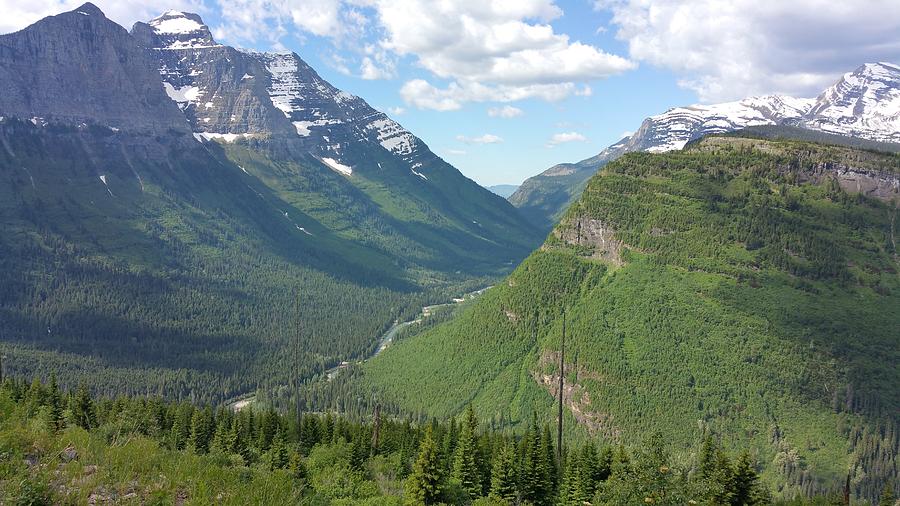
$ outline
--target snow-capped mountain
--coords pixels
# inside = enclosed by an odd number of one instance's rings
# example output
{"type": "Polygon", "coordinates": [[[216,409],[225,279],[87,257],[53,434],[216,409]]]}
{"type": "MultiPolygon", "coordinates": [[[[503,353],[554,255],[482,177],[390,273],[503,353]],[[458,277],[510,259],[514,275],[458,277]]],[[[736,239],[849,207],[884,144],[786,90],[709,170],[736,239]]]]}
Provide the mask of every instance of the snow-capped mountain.
{"type": "Polygon", "coordinates": [[[866,64],[844,75],[840,80],[816,98],[815,103],[805,115],[800,125],[809,128],[842,135],[847,135],[885,142],[900,142],[900,68],[896,64],[882,63],[866,64]]]}
{"type": "Polygon", "coordinates": [[[534,223],[548,229],[581,191],[587,180],[604,164],[626,153],[634,151],[664,152],[683,148],[687,143],[707,135],[734,131],[750,127],[770,125],[783,125],[882,142],[900,142],[900,67],[890,63],[868,63],[845,75],[815,98],[797,98],[781,95],[749,97],[739,101],[708,105],[695,105],[673,108],[663,113],[645,119],[635,133],[608,147],[595,156],[577,163],[557,165],[525,181],[509,200],[534,223]]]}
{"type": "Polygon", "coordinates": [[[156,54],[166,91],[182,108],[198,138],[232,141],[239,138],[280,136],[304,147],[331,168],[345,175],[351,175],[358,162],[347,153],[350,144],[368,143],[379,147],[405,165],[408,173],[423,181],[428,181],[426,162],[435,157],[421,141],[385,114],[370,107],[363,99],[338,89],[323,79],[295,53],[274,53],[237,49],[218,44],[200,17],[191,13],[169,11],[146,23],[136,23],[132,30],[133,35],[156,54]]]}
{"type": "Polygon", "coordinates": [[[626,151],[643,150],[653,152],[661,152],[682,148],[687,142],[706,135],[731,131],[752,126],[777,124],[790,120],[796,120],[802,118],[815,102],[810,99],[798,99],[777,95],[764,96],[747,98],[740,101],[709,105],[697,105],[674,108],[662,114],[646,119],[636,133],[631,136],[625,144],[626,151]]]}
{"type": "MultiPolygon", "coordinates": [[[[41,189],[43,174],[58,188],[64,188],[40,167],[75,164],[83,170],[62,176],[76,192],[57,195],[49,191],[41,198],[67,203],[74,199],[88,208],[99,202],[114,204],[116,219],[161,195],[194,203],[201,193],[235,220],[252,217],[247,227],[271,234],[276,243],[303,245],[301,262],[318,259],[341,273],[346,265],[389,265],[404,282],[421,272],[450,273],[496,269],[529,253],[541,237],[508,202],[476,184],[433,153],[421,140],[360,98],[337,89],[322,78],[296,54],[261,53],[220,45],[198,15],[171,10],[145,23],[137,23],[130,32],[107,18],[97,6],[87,3],[77,9],[43,19],[18,32],[0,36],[0,141],[13,169],[7,174],[27,177],[31,190],[41,189]]],[[[214,226],[212,219],[199,228],[214,226]]]]}

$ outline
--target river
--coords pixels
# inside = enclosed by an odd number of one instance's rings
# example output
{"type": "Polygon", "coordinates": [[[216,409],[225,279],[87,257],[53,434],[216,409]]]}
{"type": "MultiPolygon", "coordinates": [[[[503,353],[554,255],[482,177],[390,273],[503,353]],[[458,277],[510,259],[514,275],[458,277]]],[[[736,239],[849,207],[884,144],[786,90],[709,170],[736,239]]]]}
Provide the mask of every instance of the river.
{"type": "MultiPolygon", "coordinates": [[[[356,360],[355,363],[362,363],[380,354],[392,344],[394,338],[399,330],[414,323],[419,322],[426,318],[430,317],[436,309],[462,303],[481,294],[492,286],[490,286],[468,293],[459,298],[454,298],[451,302],[426,306],[422,307],[422,311],[409,321],[396,322],[384,333],[379,338],[379,343],[374,352],[364,358],[356,360]]],[[[237,397],[233,400],[225,404],[233,410],[238,411],[252,404],[255,400],[255,394],[251,394],[237,397]]],[[[325,371],[326,379],[330,380],[337,376],[341,371],[354,363],[349,361],[345,361],[325,371]]]]}

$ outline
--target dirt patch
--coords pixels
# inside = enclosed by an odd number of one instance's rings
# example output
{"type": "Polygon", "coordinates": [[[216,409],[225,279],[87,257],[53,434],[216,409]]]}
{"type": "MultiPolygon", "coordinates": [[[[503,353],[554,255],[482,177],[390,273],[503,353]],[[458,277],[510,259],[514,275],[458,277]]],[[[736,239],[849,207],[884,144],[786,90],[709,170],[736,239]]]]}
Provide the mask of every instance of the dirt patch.
{"type": "MultiPolygon", "coordinates": [[[[594,371],[569,363],[565,363],[566,371],[575,371],[574,377],[578,380],[570,381],[573,375],[567,374],[563,382],[563,401],[578,423],[586,428],[591,435],[599,435],[613,442],[621,441],[622,431],[614,425],[611,415],[599,411],[593,408],[591,397],[581,382],[588,380],[603,382],[602,375],[594,371]]],[[[559,377],[558,370],[553,367],[559,360],[558,352],[548,351],[543,351],[540,357],[537,370],[532,372],[533,379],[556,399],[559,399],[559,377]],[[543,372],[549,369],[553,369],[551,373],[543,372]]]]}

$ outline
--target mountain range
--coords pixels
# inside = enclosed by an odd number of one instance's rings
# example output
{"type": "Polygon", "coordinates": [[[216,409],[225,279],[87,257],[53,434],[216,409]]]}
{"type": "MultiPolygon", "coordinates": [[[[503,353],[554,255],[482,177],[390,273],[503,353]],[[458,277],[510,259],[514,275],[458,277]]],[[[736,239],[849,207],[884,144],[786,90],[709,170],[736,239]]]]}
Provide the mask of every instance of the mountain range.
{"type": "Polygon", "coordinates": [[[556,423],[556,404],[562,398],[564,423],[570,437],[633,446],[645,444],[659,433],[680,461],[688,462],[701,452],[696,442],[707,436],[732,449],[749,449],[769,488],[780,498],[805,497],[848,489],[850,495],[873,502],[896,475],[900,424],[900,345],[900,284],[897,242],[900,202],[900,154],[782,138],[773,140],[735,135],[706,136],[681,150],[662,153],[632,152],[612,161],[595,174],[543,244],[506,279],[438,325],[425,324],[362,367],[356,379],[363,392],[379,391],[379,399],[401,411],[449,418],[471,405],[493,426],[527,425],[533,416],[556,423]]]}
{"type": "Polygon", "coordinates": [[[25,374],[55,370],[63,381],[72,381],[78,370],[94,369],[98,391],[147,390],[177,397],[219,400],[254,389],[263,381],[281,384],[311,376],[340,361],[368,353],[377,345],[376,336],[401,314],[485,284],[527,255],[541,237],[508,202],[476,184],[431,152],[422,141],[360,98],[334,88],[295,54],[249,52],[218,44],[198,15],[171,11],[127,31],[89,2],[72,11],[43,19],[21,31],[0,36],[0,218],[4,232],[0,238],[0,328],[8,370],[25,374]]]}
{"type": "Polygon", "coordinates": [[[883,143],[900,143],[900,67],[890,63],[869,63],[843,75],[837,82],[812,99],[773,95],[750,97],[739,101],[710,105],[697,105],[673,108],[662,114],[645,119],[637,131],[606,148],[597,155],[579,162],[559,164],[525,181],[509,199],[535,225],[548,231],[558,220],[564,211],[580,194],[589,178],[605,164],[631,151],[663,152],[680,149],[690,142],[707,135],[763,126],[781,126],[807,129],[828,134],[860,138],[883,143]]]}

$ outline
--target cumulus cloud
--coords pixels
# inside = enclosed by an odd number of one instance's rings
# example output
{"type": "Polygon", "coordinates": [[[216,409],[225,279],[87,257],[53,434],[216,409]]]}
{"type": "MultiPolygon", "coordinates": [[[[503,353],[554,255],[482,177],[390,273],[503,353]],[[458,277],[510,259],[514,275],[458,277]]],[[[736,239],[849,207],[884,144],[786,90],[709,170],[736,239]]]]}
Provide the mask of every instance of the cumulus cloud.
{"type": "Polygon", "coordinates": [[[763,2],[756,0],[736,0],[725,2],[714,0],[595,0],[596,9],[610,11],[616,36],[628,44],[630,58],[673,70],[680,78],[679,85],[695,91],[704,102],[730,100],[750,95],[780,92],[800,96],[812,96],[847,72],[866,62],[879,61],[900,62],[900,3],[895,0],[857,0],[853,2],[837,2],[830,0],[802,0],[763,2]]]}
{"type": "Polygon", "coordinates": [[[402,107],[397,106],[395,107],[389,107],[385,110],[391,115],[396,116],[402,115],[406,113],[406,109],[402,107]]]}
{"type": "MultiPolygon", "coordinates": [[[[159,15],[163,10],[174,9],[200,13],[207,12],[201,0],[174,0],[166,2],[166,8],[162,9],[158,1],[146,0],[92,0],[105,14],[108,18],[129,29],[134,22],[148,20],[159,15]]],[[[4,12],[0,19],[0,33],[7,33],[19,30],[45,17],[72,10],[84,4],[86,0],[50,0],[29,2],[18,0],[0,0],[0,12],[4,12]]]]}
{"type": "Polygon", "coordinates": [[[634,68],[634,63],[625,58],[608,53],[594,46],[571,40],[566,34],[556,33],[548,22],[562,15],[562,10],[551,0],[522,0],[515,2],[486,2],[482,0],[463,0],[451,2],[433,2],[425,0],[373,0],[384,34],[380,45],[400,55],[414,57],[418,65],[451,84],[439,89],[427,81],[419,82],[411,81],[404,85],[403,99],[415,107],[442,110],[458,109],[465,102],[490,100],[509,101],[535,97],[547,100],[558,100],[588,88],[577,88],[576,83],[605,78],[634,68]]]}
{"type": "Polygon", "coordinates": [[[464,150],[452,149],[447,149],[446,152],[447,154],[457,156],[462,156],[467,154],[468,153],[464,150]]]}
{"type": "Polygon", "coordinates": [[[505,85],[491,86],[476,82],[453,82],[444,88],[437,88],[424,79],[415,79],[405,82],[400,91],[401,96],[407,104],[423,109],[432,109],[440,111],[447,111],[460,109],[465,102],[511,102],[531,98],[537,98],[549,101],[557,101],[577,93],[578,89],[574,83],[539,84],[516,86],[505,85]]]}
{"type": "Polygon", "coordinates": [[[521,116],[524,114],[524,110],[511,106],[507,105],[502,107],[492,107],[487,110],[488,115],[491,117],[507,118],[512,118],[521,116]]]}
{"type": "Polygon", "coordinates": [[[456,136],[457,140],[463,142],[467,144],[495,144],[502,143],[503,139],[501,137],[491,134],[487,133],[477,137],[469,137],[461,135],[456,136]]]}
{"type": "Polygon", "coordinates": [[[561,144],[575,142],[586,142],[587,138],[580,133],[572,131],[572,132],[557,133],[551,136],[550,140],[547,142],[546,146],[551,148],[561,144]]]}

